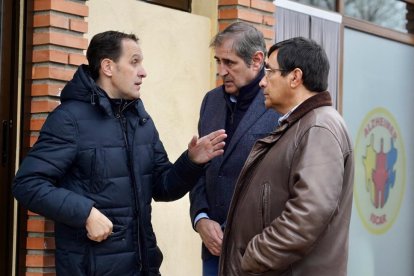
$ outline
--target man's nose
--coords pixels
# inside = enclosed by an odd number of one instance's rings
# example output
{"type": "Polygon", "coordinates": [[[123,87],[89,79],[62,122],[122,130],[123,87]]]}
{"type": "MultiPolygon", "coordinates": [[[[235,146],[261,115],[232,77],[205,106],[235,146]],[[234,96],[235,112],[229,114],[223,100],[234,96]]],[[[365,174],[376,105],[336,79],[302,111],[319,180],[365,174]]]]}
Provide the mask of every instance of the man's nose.
{"type": "Polygon", "coordinates": [[[261,88],[265,88],[267,84],[267,80],[265,75],[261,80],[259,84],[259,85],[261,88]]]}
{"type": "Polygon", "coordinates": [[[228,73],[228,71],[225,65],[223,64],[218,64],[218,74],[222,77],[227,75],[228,73]]]}
{"type": "Polygon", "coordinates": [[[138,74],[141,78],[145,78],[147,75],[147,73],[145,69],[143,68],[145,67],[141,67],[139,71],[138,70],[138,74]]]}

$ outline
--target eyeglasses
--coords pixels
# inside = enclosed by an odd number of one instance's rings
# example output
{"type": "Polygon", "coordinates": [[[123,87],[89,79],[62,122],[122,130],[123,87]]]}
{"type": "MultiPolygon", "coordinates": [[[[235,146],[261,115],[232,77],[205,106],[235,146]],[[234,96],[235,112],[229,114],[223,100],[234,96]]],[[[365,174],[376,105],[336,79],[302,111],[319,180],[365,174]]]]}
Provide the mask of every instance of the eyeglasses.
{"type": "Polygon", "coordinates": [[[282,69],[271,68],[267,63],[264,68],[265,72],[265,75],[268,76],[269,76],[270,73],[273,73],[278,71],[283,72],[288,70],[282,69]]]}

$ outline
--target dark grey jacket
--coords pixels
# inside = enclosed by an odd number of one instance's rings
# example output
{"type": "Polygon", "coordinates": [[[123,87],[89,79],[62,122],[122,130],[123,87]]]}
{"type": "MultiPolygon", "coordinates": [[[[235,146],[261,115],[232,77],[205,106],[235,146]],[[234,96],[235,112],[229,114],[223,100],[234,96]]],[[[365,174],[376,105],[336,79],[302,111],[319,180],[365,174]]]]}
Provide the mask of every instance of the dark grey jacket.
{"type": "MultiPolygon", "coordinates": [[[[275,129],[278,123],[279,114],[272,110],[266,110],[264,103],[264,95],[258,84],[260,80],[260,76],[257,77],[252,88],[257,91],[256,95],[245,113],[231,139],[227,146],[223,155],[212,160],[206,170],[204,175],[190,193],[190,197],[191,205],[190,210],[191,222],[194,222],[195,217],[201,212],[206,212],[209,217],[220,224],[225,224],[227,214],[237,178],[250,151],[256,140],[266,136],[275,129]]],[[[200,113],[199,127],[199,135],[202,136],[212,131],[225,128],[227,109],[225,94],[222,87],[220,87],[208,92],[203,100],[200,113]]],[[[211,255],[207,248],[203,245],[202,254],[203,259],[208,259],[211,255]]]]}

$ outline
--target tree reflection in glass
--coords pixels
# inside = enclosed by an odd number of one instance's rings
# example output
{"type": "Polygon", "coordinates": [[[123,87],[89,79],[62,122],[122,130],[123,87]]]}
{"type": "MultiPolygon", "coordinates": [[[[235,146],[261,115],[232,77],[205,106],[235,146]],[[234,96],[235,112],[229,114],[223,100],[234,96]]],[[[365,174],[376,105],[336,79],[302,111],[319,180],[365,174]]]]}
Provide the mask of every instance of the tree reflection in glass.
{"type": "Polygon", "coordinates": [[[397,30],[402,32],[406,32],[406,3],[401,1],[391,0],[345,0],[345,15],[359,19],[365,20],[378,25],[389,28],[397,30]]]}
{"type": "MultiPolygon", "coordinates": [[[[345,15],[354,18],[363,20],[388,28],[403,32],[407,32],[407,22],[406,18],[407,8],[407,4],[402,1],[392,0],[345,0],[345,15]]],[[[308,5],[331,11],[338,11],[337,2],[336,0],[296,0],[293,2],[297,2],[308,5]]]]}

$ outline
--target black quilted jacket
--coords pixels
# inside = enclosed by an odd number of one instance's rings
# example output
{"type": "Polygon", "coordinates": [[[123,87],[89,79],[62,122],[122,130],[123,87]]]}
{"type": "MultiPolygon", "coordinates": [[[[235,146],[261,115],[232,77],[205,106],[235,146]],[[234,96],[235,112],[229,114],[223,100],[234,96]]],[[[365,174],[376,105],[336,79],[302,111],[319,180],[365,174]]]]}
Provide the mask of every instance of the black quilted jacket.
{"type": "Polygon", "coordinates": [[[188,159],[186,151],[172,166],[169,160],[153,122],[145,110],[141,99],[125,104],[111,101],[89,76],[87,66],[83,64],[63,90],[61,96],[61,104],[48,117],[40,133],[39,139],[23,162],[16,176],[13,188],[13,194],[24,206],[55,221],[56,253],[56,267],[58,275],[159,275],[159,268],[162,261],[162,255],[157,245],[151,222],[151,200],[162,201],[170,201],[180,198],[186,194],[198,180],[204,168],[194,164],[188,159]],[[86,235],[85,223],[93,205],[108,217],[114,224],[113,234],[105,241],[98,243],[89,240],[86,235]]]}

